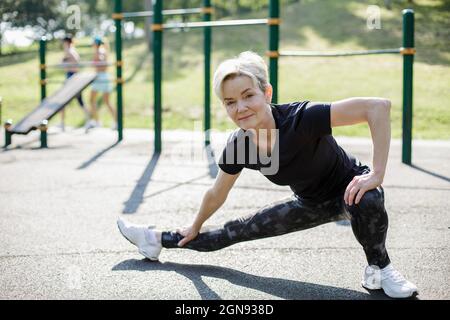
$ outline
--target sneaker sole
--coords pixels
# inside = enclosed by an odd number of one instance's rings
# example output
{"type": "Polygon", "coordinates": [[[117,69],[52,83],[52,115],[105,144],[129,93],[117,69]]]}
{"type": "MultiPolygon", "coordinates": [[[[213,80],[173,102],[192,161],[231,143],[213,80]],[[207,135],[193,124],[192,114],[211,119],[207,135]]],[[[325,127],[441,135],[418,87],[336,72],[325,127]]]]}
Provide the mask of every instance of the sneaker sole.
{"type": "Polygon", "coordinates": [[[390,295],[386,293],[386,291],[383,292],[388,296],[388,297],[396,299],[410,299],[415,297],[419,294],[417,290],[415,291],[413,291],[410,295],[406,296],[400,296],[390,295]]]}
{"type": "MultiPolygon", "coordinates": [[[[119,231],[124,238],[132,244],[132,245],[136,246],[138,246],[134,243],[129,239],[128,239],[122,231],[118,222],[116,223],[119,230],[119,231]]],[[[148,259],[152,261],[158,261],[159,259],[154,257],[150,257],[148,256],[143,252],[139,249],[138,248],[138,252],[142,255],[148,259]]]]}
{"type": "Polygon", "coordinates": [[[368,290],[375,291],[383,291],[384,294],[390,298],[397,299],[409,299],[417,297],[419,294],[419,292],[417,290],[412,293],[411,295],[403,297],[397,297],[388,295],[381,287],[379,288],[371,288],[367,286],[362,282],[361,281],[361,286],[364,288],[368,290]]]}
{"type": "Polygon", "coordinates": [[[368,285],[363,281],[361,281],[361,286],[366,289],[369,290],[380,290],[382,289],[380,285],[380,287],[372,287],[368,285]]]}

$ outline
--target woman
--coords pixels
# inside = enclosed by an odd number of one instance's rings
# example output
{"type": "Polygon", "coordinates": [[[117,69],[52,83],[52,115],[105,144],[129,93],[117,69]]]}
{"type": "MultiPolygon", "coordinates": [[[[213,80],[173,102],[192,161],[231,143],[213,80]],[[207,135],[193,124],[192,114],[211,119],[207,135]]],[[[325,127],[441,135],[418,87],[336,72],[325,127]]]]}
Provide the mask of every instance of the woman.
{"type": "MultiPolygon", "coordinates": [[[[63,64],[67,64],[66,67],[66,79],[68,79],[78,72],[78,64],[80,60],[80,56],[76,50],[72,37],[69,35],[63,38],[63,43],[64,55],[62,60],[63,64]]],[[[80,106],[83,110],[87,122],[89,118],[89,113],[87,109],[84,104],[81,93],[76,97],[80,106]]],[[[59,126],[63,132],[65,129],[65,109],[63,108],[61,112],[61,122],[59,126]]]]}
{"type": "Polygon", "coordinates": [[[213,251],[240,242],[285,234],[348,218],[351,222],[353,233],[364,249],[368,263],[364,273],[362,284],[367,289],[383,289],[388,296],[396,298],[406,298],[418,293],[416,286],[402,277],[392,266],[385,245],[388,221],[384,205],[384,191],[382,187],[388,156],[390,141],[390,101],[379,98],[353,98],[326,104],[303,102],[276,105],[271,103],[272,88],[267,79],[267,67],[262,58],[251,52],[244,52],[234,59],[227,60],[220,65],[214,75],[214,89],[227,111],[228,115],[239,128],[230,137],[219,161],[219,173],[213,186],[205,194],[198,214],[191,226],[171,232],[164,232],[152,230],[145,226],[131,224],[119,218],[118,227],[123,236],[138,247],[140,253],[151,260],[156,260],[162,248],[185,248],[201,251],[213,251]],[[233,220],[214,230],[200,230],[203,224],[225,201],[229,192],[244,167],[261,171],[270,181],[280,185],[289,185],[294,192],[291,197],[268,205],[248,216],[233,220]],[[332,127],[355,124],[367,121],[371,129],[374,149],[372,171],[338,145],[332,136],[332,127]],[[252,147],[258,150],[256,163],[250,161],[252,147]],[[261,162],[264,152],[270,156],[270,162],[261,162]],[[235,160],[244,149],[245,161],[235,160]],[[262,172],[275,162],[275,168],[262,172]]]}
{"type": "Polygon", "coordinates": [[[103,93],[103,100],[107,106],[112,116],[113,120],[112,130],[117,129],[117,117],[115,111],[112,106],[109,99],[112,89],[112,85],[109,73],[107,71],[108,52],[105,44],[101,37],[95,37],[93,46],[95,51],[93,61],[95,65],[97,76],[92,85],[90,100],[92,120],[88,122],[86,129],[88,129],[101,126],[97,110],[97,93],[103,93]]]}

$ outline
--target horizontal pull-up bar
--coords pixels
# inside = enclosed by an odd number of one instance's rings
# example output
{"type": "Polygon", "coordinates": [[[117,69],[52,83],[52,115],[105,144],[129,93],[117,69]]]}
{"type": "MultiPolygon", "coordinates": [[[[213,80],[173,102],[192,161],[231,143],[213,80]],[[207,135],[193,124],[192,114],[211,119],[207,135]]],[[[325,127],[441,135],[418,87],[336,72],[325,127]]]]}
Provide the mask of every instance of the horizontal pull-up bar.
{"type": "MultiPolygon", "coordinates": [[[[151,17],[155,14],[154,13],[153,11],[142,11],[138,12],[129,12],[119,13],[113,14],[113,19],[139,18],[142,17],[151,17]]],[[[163,10],[162,13],[164,15],[177,15],[190,14],[203,13],[206,8],[191,8],[189,9],[179,9],[163,10]]]]}
{"type": "MultiPolygon", "coordinates": [[[[38,82],[41,84],[63,84],[65,80],[66,79],[57,79],[48,78],[44,79],[40,79],[38,82]]],[[[94,82],[99,83],[104,83],[108,84],[120,82],[123,83],[124,81],[121,77],[120,79],[102,80],[97,80],[94,82]]]]}
{"type": "Polygon", "coordinates": [[[163,24],[162,29],[186,28],[209,27],[235,26],[248,25],[264,25],[269,23],[269,19],[244,19],[240,20],[216,21],[194,22],[190,22],[184,23],[180,22],[163,24]]]}
{"type": "Polygon", "coordinates": [[[398,54],[403,51],[399,48],[395,48],[393,49],[367,50],[356,51],[338,52],[331,52],[309,51],[280,51],[279,56],[301,57],[330,57],[353,56],[363,55],[382,54],[398,54]]]}
{"type": "Polygon", "coordinates": [[[85,61],[81,61],[83,62],[75,63],[63,63],[45,66],[45,65],[41,66],[41,70],[43,67],[52,68],[69,68],[88,67],[95,67],[110,66],[114,64],[110,62],[101,62],[85,61]]]}

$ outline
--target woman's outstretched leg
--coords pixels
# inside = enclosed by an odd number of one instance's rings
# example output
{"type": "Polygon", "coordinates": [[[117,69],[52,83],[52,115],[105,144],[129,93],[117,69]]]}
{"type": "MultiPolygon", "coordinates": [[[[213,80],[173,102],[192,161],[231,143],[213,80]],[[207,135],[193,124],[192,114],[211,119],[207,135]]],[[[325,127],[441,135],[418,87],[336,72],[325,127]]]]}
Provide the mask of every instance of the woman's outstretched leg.
{"type": "MultiPolygon", "coordinates": [[[[384,188],[380,187],[366,192],[358,205],[349,206],[345,205],[341,196],[320,204],[307,204],[295,196],[281,200],[266,206],[252,214],[229,221],[222,226],[214,228],[204,232],[201,231],[197,237],[182,247],[198,251],[214,251],[241,242],[275,236],[310,228],[326,223],[343,219],[347,216],[345,210],[350,214],[353,233],[363,248],[369,264],[383,268],[390,263],[385,244],[388,226],[388,217],[384,205],[384,188]]],[[[163,248],[178,248],[178,243],[184,237],[179,233],[173,232],[162,232],[161,240],[163,248]]]]}
{"type": "MultiPolygon", "coordinates": [[[[239,242],[260,239],[284,234],[310,228],[329,222],[345,219],[345,213],[341,197],[319,204],[307,204],[293,194],[292,196],[268,205],[250,215],[231,220],[222,226],[210,229],[203,228],[197,236],[182,247],[198,251],[215,251],[239,242]]],[[[117,222],[119,229],[125,238],[138,247],[140,253],[151,260],[157,260],[162,248],[179,248],[178,243],[183,237],[179,232],[163,232],[152,230],[145,226],[132,224],[120,218],[117,222]]]]}
{"type": "MultiPolygon", "coordinates": [[[[382,187],[368,191],[362,198],[358,205],[349,206],[345,205],[342,196],[333,199],[319,204],[309,204],[295,195],[268,205],[249,215],[228,221],[222,226],[201,230],[198,236],[181,247],[198,251],[214,251],[241,242],[281,235],[314,227],[329,222],[341,220],[349,217],[349,213],[354,234],[364,249],[369,265],[375,265],[381,269],[390,263],[385,244],[388,222],[387,214],[384,208],[384,197],[382,187]]],[[[181,248],[177,245],[183,237],[180,233],[173,231],[157,232],[141,226],[146,233],[157,239],[158,245],[167,248],[181,248]]],[[[125,234],[130,230],[135,230],[130,227],[123,227],[121,231],[127,239],[136,245],[136,241],[130,240],[131,236],[125,234]]]]}
{"type": "MultiPolygon", "coordinates": [[[[188,242],[183,248],[186,248],[198,251],[213,251],[218,250],[236,243],[281,235],[292,232],[311,228],[325,223],[342,219],[344,214],[343,207],[338,199],[328,201],[322,204],[314,205],[307,205],[299,198],[294,195],[285,199],[273,203],[264,207],[252,214],[229,221],[222,226],[211,229],[207,231],[201,231],[196,238],[188,242]]],[[[179,232],[162,232],[162,246],[165,248],[178,248],[178,243],[183,237],[179,232]]]]}

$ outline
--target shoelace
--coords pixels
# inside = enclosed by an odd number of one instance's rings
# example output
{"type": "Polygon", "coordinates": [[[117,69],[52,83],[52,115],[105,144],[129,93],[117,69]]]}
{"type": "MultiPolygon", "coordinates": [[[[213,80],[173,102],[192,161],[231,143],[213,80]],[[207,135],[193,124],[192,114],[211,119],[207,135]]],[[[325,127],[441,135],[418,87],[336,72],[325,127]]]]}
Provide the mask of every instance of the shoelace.
{"type": "Polygon", "coordinates": [[[395,282],[399,283],[400,282],[404,282],[407,280],[396,270],[392,270],[388,272],[386,278],[388,278],[394,281],[395,282]]]}

